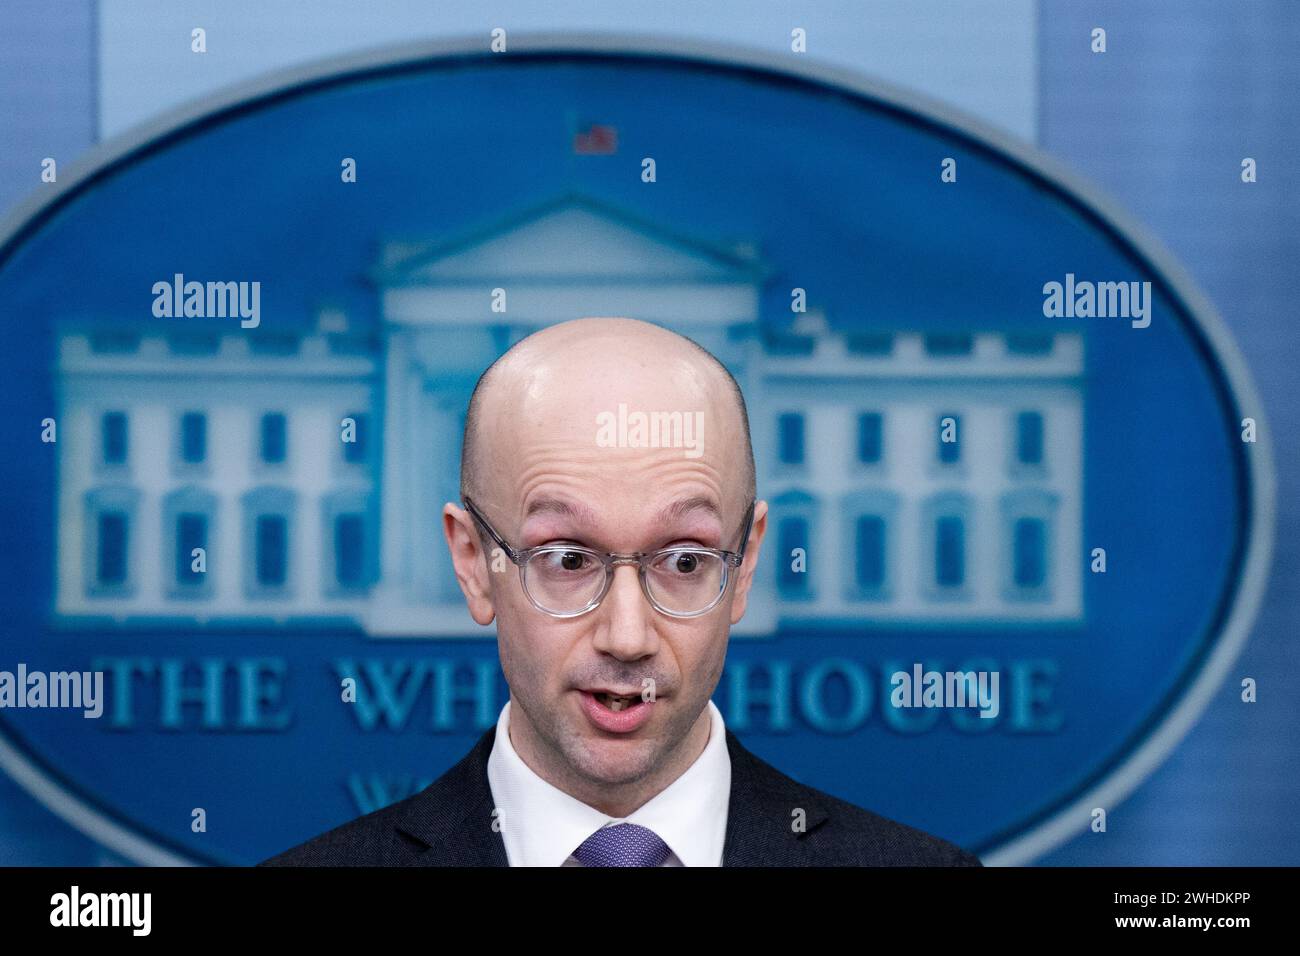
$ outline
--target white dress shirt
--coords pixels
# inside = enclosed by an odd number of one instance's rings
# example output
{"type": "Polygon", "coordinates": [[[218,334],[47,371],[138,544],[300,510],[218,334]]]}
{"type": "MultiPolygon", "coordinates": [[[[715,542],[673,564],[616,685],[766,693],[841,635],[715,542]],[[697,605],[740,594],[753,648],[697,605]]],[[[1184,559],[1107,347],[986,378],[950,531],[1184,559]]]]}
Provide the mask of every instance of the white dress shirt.
{"type": "Polygon", "coordinates": [[[677,779],[626,818],[612,818],[551,785],[525,764],[513,747],[508,734],[510,703],[508,699],[500,714],[487,770],[509,866],[582,866],[571,854],[591,835],[606,824],[629,822],[652,829],[672,851],[662,866],[721,866],[730,791],[731,769],[722,715],[711,699],[707,705],[711,718],[710,736],[702,753],[677,779]]]}

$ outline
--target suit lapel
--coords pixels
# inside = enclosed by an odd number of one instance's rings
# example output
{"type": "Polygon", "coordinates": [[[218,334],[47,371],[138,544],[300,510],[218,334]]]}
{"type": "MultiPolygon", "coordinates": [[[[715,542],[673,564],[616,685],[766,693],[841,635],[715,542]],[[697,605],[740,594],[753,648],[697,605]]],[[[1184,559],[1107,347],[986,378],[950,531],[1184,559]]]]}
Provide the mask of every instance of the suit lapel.
{"type": "Polygon", "coordinates": [[[811,791],[763,761],[743,747],[731,731],[727,729],[726,738],[731,764],[731,787],[723,854],[723,866],[806,866],[815,864],[807,837],[829,818],[828,810],[811,791]]]}
{"type": "Polygon", "coordinates": [[[416,797],[394,823],[397,829],[420,844],[410,862],[413,866],[508,866],[508,861],[500,831],[494,828],[494,805],[487,776],[487,762],[492,749],[495,733],[494,725],[488,729],[465,757],[416,797]]]}

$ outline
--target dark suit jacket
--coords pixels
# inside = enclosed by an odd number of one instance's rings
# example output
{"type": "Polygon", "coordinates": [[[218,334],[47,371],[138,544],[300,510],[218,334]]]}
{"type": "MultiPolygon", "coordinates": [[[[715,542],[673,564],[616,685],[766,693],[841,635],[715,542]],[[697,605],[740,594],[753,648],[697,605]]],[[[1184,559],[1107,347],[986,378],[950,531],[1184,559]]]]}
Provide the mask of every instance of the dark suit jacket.
{"type": "MultiPolygon", "coordinates": [[[[723,866],[981,866],[979,858],[951,843],[883,817],[795,781],[744,748],[730,730],[725,731],[732,775],[723,853],[723,866]],[[792,830],[795,808],[807,811],[803,833],[792,830]]],[[[494,804],[486,771],[495,733],[495,725],[487,730],[468,754],[423,791],[355,819],[258,864],[270,866],[508,866],[502,835],[492,828],[494,804]]]]}

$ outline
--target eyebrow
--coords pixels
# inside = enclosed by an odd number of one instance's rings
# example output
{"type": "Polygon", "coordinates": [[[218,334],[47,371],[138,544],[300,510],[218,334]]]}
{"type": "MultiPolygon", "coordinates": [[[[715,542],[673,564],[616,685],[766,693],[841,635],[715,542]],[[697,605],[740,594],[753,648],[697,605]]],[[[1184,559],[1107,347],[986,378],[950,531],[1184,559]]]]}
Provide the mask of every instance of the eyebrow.
{"type": "Polygon", "coordinates": [[[702,510],[713,516],[721,525],[722,519],[720,511],[716,503],[709,497],[705,495],[699,495],[680,500],[662,509],[656,517],[657,523],[667,523],[681,518],[693,511],[702,510]]]}
{"type": "Polygon", "coordinates": [[[596,516],[589,506],[564,499],[549,497],[543,497],[533,500],[528,506],[524,515],[525,520],[536,514],[554,514],[570,518],[581,524],[591,527],[597,524],[596,516]]]}

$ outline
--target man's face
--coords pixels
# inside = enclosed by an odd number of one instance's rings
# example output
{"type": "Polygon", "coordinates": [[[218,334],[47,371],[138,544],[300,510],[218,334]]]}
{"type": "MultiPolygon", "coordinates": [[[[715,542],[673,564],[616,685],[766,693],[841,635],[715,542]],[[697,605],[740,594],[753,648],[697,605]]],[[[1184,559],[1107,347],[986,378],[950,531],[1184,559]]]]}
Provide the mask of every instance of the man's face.
{"type": "MultiPolygon", "coordinates": [[[[603,552],[648,552],[671,546],[696,546],[737,551],[748,501],[738,462],[742,447],[738,415],[702,383],[699,369],[686,360],[667,362],[644,384],[613,367],[580,384],[549,365],[531,369],[520,387],[501,390],[494,447],[511,453],[495,455],[493,486],[505,492],[475,503],[506,541],[520,550],[547,544],[577,544],[603,552]],[[682,448],[607,447],[598,441],[598,415],[617,412],[620,401],[631,411],[702,413],[702,454],[693,458],[682,448]]],[[[726,594],[710,612],[695,618],[674,618],[652,608],[641,590],[636,565],[617,565],[608,593],[597,608],[575,618],[557,619],[537,609],[523,592],[517,567],[506,558],[492,563],[505,571],[487,571],[481,550],[469,570],[487,585],[477,600],[472,582],[462,580],[473,614],[482,624],[497,618],[500,657],[511,694],[511,739],[523,757],[543,764],[544,775],[577,791],[634,783],[683,760],[683,744],[708,718],[704,710],[722,672],[730,626],[741,618],[764,526],[765,503],[759,502],[744,566],[731,569],[726,594]],[[616,711],[591,692],[603,689],[637,694],[629,710],[616,711]],[[643,687],[652,689],[653,701],[643,702],[643,687]]],[[[462,539],[460,556],[450,519],[447,530],[458,564],[471,547],[462,539]]]]}

